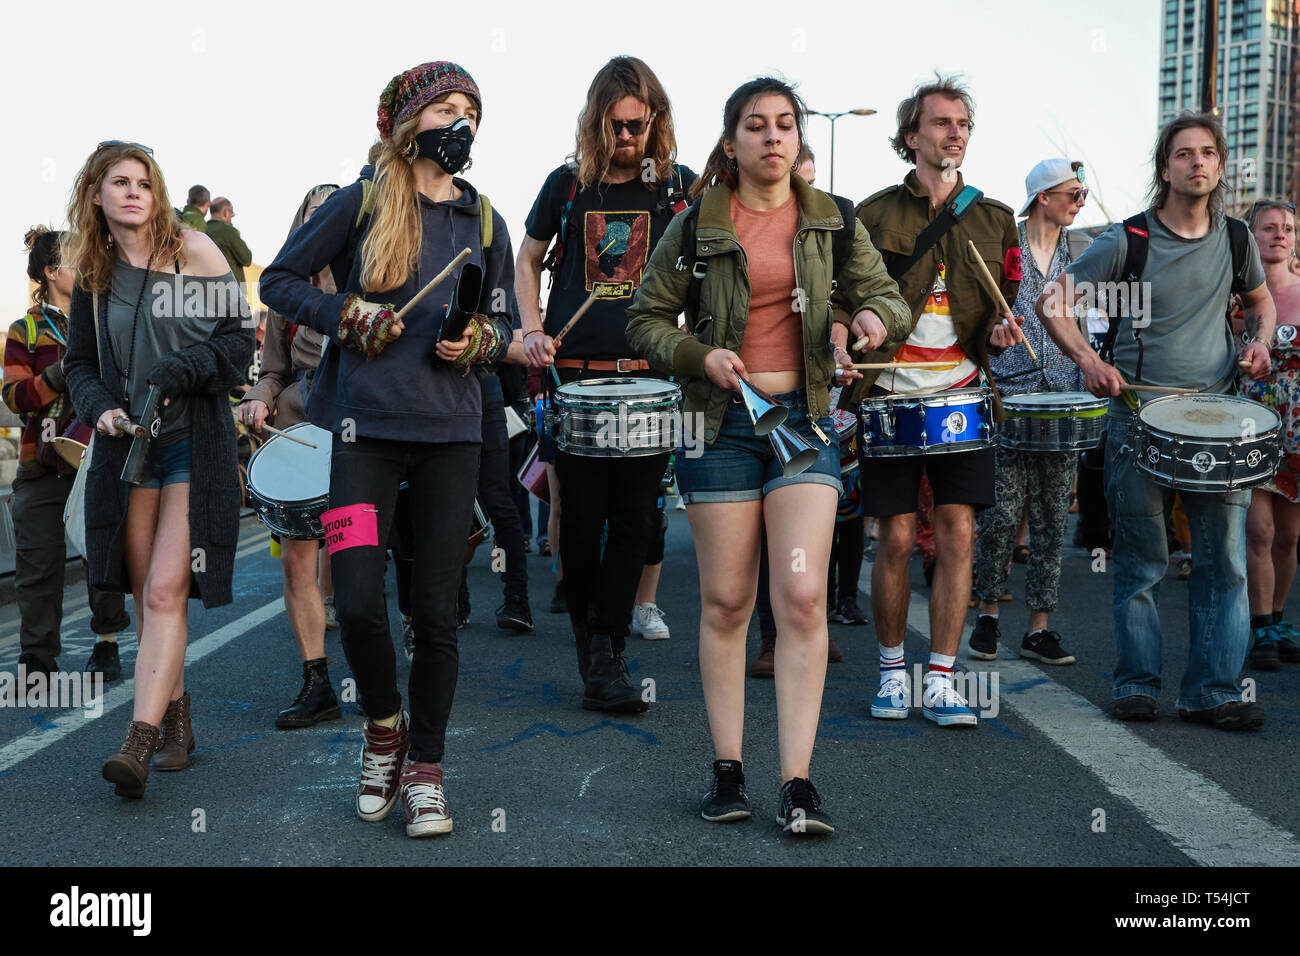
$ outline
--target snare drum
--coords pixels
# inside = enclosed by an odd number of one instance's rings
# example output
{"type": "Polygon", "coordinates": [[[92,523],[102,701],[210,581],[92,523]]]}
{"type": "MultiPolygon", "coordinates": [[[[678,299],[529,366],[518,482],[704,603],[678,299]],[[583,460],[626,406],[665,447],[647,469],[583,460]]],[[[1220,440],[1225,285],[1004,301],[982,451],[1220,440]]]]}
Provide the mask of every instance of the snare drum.
{"type": "Polygon", "coordinates": [[[1077,451],[1099,447],[1105,428],[1109,398],[1098,398],[1087,392],[1042,392],[1003,397],[1003,405],[1007,418],[998,428],[998,443],[1011,450],[1037,452],[1077,451]]]}
{"type": "Polygon", "coordinates": [[[992,394],[989,388],[980,386],[931,393],[888,395],[863,400],[860,405],[861,453],[863,457],[880,457],[926,455],[972,451],[992,447],[992,394]]]}
{"type": "Polygon", "coordinates": [[[1272,477],[1279,459],[1280,416],[1272,409],[1251,400],[1229,395],[1169,395],[1145,403],[1138,411],[1134,442],[1136,467],[1159,485],[1185,491],[1221,492],[1263,484],[1272,477]]]}
{"type": "Polygon", "coordinates": [[[556,446],[561,451],[582,457],[640,457],[668,453],[679,443],[681,420],[681,390],[677,384],[661,380],[637,378],[611,378],[575,381],[557,388],[553,401],[556,446]]]}
{"type": "Polygon", "coordinates": [[[262,522],[283,539],[310,540],[325,537],[320,517],[329,506],[330,465],[333,436],[331,432],[305,422],[286,427],[283,432],[317,446],[310,448],[276,435],[261,445],[251,457],[248,468],[248,494],[250,502],[262,522]]]}

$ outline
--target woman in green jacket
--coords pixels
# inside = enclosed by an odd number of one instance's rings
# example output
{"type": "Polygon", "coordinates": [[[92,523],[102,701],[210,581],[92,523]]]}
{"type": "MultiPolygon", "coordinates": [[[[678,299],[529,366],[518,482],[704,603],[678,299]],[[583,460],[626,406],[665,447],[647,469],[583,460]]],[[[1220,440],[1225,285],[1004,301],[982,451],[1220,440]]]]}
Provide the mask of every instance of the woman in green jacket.
{"type": "Polygon", "coordinates": [[[695,539],[701,587],[700,668],[716,756],[713,786],[700,808],[705,820],[720,822],[750,817],[741,763],[745,638],[756,595],[761,529],[766,526],[772,574],[771,595],[779,632],[775,668],[782,786],[778,819],[789,833],[810,834],[834,830],[808,777],[827,659],[826,576],[840,483],[837,447],[828,407],[829,386],[858,377],[844,348],[851,330],[875,349],[887,338],[906,337],[911,314],[860,224],[845,221],[835,201],[794,175],[803,142],[805,106],[788,83],[764,77],[742,85],[726,102],[722,134],[695,186],[699,208],[675,219],[656,248],[629,312],[628,340],[655,368],[677,375],[684,387],[687,426],[705,442],[678,462],[678,480],[695,539]],[[767,438],[757,438],[743,406],[735,403],[738,376],[772,394],[791,411],[786,423],[820,452],[817,463],[795,478],[785,478],[767,438]],[[842,227],[855,229],[851,256],[833,276],[832,238],[842,227]],[[705,272],[687,329],[678,328],[678,316],[688,305],[692,273],[705,272]],[[683,219],[698,214],[694,249],[681,249],[683,219]]]}

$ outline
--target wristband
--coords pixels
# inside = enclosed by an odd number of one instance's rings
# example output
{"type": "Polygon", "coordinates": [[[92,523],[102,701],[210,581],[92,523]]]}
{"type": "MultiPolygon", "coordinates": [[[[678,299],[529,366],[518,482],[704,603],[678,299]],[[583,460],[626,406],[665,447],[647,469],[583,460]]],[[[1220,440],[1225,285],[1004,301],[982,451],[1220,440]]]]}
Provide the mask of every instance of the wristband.
{"type": "Polygon", "coordinates": [[[526,340],[530,335],[537,334],[545,334],[544,329],[538,329],[523,333],[523,339],[526,340]]]}

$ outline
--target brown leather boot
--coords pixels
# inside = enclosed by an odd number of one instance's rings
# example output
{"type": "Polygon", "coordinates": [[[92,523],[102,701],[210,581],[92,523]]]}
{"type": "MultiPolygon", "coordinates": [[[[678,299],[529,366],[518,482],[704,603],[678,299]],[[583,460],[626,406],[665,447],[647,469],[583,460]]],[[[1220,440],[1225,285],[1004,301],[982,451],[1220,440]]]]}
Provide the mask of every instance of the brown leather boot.
{"type": "Polygon", "coordinates": [[[828,663],[839,663],[843,661],[843,655],[833,638],[828,636],[828,663]]]}
{"type": "Polygon", "coordinates": [[[138,799],[143,796],[149,773],[149,763],[159,744],[159,729],[142,721],[131,721],[125,741],[120,752],[110,757],[103,766],[102,773],[104,779],[114,783],[116,795],[138,799]]]}
{"type": "Polygon", "coordinates": [[[752,678],[774,677],[774,663],[775,637],[763,637],[759,655],[750,666],[748,670],[748,676],[752,678]]]}
{"type": "Polygon", "coordinates": [[[196,748],[191,723],[190,695],[187,691],[182,697],[171,702],[168,706],[159,729],[161,744],[153,762],[153,768],[158,771],[178,771],[186,768],[190,765],[189,754],[196,748]]]}

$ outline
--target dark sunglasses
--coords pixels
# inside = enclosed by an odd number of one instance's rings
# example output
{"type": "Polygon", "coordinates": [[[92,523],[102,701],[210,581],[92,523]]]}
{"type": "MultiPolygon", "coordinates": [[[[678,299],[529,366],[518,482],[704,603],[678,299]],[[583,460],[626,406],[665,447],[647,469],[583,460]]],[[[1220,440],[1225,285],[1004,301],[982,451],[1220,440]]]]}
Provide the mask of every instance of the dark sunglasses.
{"type": "MultiPolygon", "coordinates": [[[[624,128],[632,136],[639,136],[647,128],[650,121],[646,120],[620,121],[612,118],[610,120],[615,136],[619,136],[624,128]]],[[[651,114],[652,121],[655,114],[651,114]]]]}
{"type": "Polygon", "coordinates": [[[118,140],[101,141],[96,148],[96,153],[105,149],[116,147],[134,147],[142,150],[149,155],[153,156],[153,150],[149,147],[137,142],[124,141],[118,140]]]}
{"type": "Polygon", "coordinates": [[[1090,191],[1086,188],[1077,188],[1064,193],[1060,190],[1051,190],[1048,194],[1069,195],[1072,204],[1076,204],[1086,199],[1090,191]]]}
{"type": "Polygon", "coordinates": [[[1262,209],[1273,208],[1282,209],[1294,213],[1296,212],[1296,206],[1293,202],[1272,200],[1257,200],[1252,208],[1252,214],[1255,210],[1262,209]]]}

